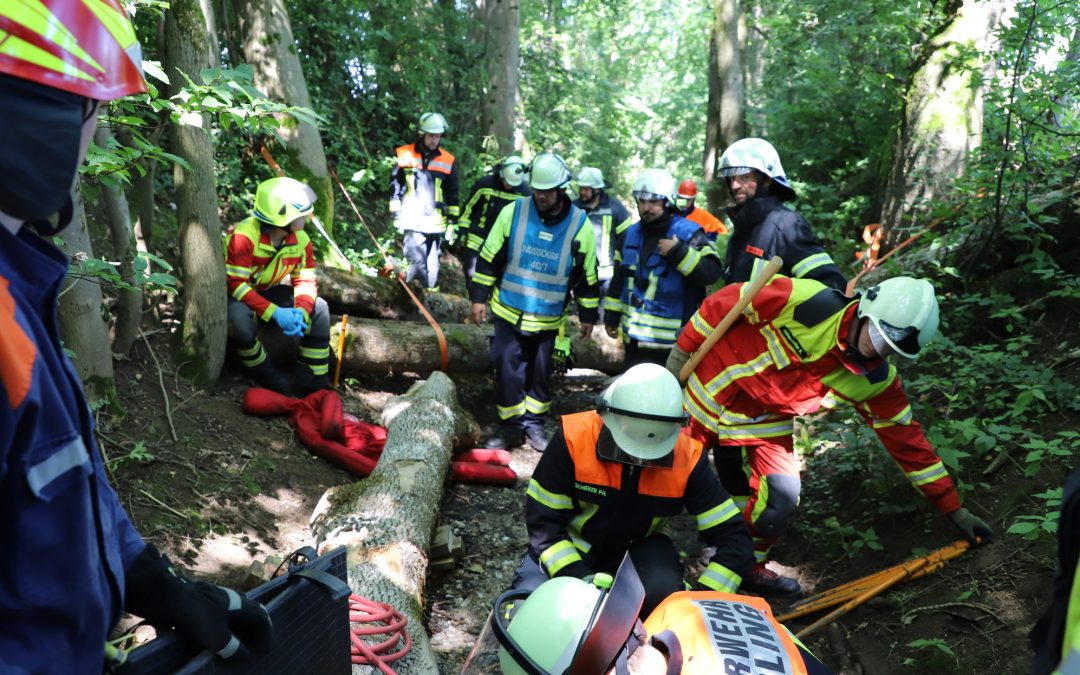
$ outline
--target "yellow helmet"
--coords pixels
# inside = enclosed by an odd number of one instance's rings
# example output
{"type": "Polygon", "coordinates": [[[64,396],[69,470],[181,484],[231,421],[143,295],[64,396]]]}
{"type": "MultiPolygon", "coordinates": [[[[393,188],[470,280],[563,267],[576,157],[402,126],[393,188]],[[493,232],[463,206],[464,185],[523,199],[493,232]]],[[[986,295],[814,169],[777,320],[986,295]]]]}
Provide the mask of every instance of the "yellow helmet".
{"type": "Polygon", "coordinates": [[[259,221],[278,227],[286,227],[296,219],[312,213],[315,200],[314,191],[304,183],[288,177],[277,177],[261,182],[257,189],[254,208],[252,215],[259,221]]]}

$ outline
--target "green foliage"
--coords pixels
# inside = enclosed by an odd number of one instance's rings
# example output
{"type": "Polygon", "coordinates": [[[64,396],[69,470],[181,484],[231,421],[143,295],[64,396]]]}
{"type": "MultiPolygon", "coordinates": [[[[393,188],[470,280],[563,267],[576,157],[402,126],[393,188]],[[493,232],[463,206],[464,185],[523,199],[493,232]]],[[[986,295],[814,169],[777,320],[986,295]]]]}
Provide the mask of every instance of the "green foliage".
{"type": "Polygon", "coordinates": [[[825,518],[824,524],[830,535],[830,542],[835,543],[839,538],[841,548],[844,552],[844,557],[851,557],[863,552],[864,548],[873,551],[881,551],[885,549],[880,542],[874,528],[859,529],[850,525],[841,524],[835,516],[825,518]]]}
{"type": "Polygon", "coordinates": [[[155,461],[155,456],[147,449],[144,441],[138,441],[130,451],[125,455],[109,458],[109,467],[115,469],[119,469],[127,464],[138,463],[149,463],[155,461]]]}
{"type": "MultiPolygon", "coordinates": [[[[939,638],[932,638],[930,639],[918,639],[908,643],[906,646],[921,650],[929,649],[934,650],[949,657],[954,660],[957,666],[959,665],[959,659],[951,647],[943,640],[939,638]]],[[[918,665],[914,659],[908,658],[903,661],[903,665],[910,666],[918,665]]]]}
{"type": "Polygon", "coordinates": [[[1059,487],[1033,495],[1044,501],[1043,509],[1039,514],[1018,516],[1015,522],[1007,529],[1007,533],[1020,535],[1029,540],[1034,540],[1042,536],[1053,537],[1057,532],[1063,488],[1059,487]]]}

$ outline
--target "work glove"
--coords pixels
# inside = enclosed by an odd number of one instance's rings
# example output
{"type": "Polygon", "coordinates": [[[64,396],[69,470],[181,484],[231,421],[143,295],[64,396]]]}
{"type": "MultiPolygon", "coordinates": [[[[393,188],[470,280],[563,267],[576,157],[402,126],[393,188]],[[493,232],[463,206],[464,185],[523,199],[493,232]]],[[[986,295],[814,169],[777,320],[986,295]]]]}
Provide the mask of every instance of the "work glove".
{"type": "Polygon", "coordinates": [[[223,659],[243,660],[253,652],[267,652],[272,644],[272,622],[267,610],[260,604],[241,595],[236,591],[204,582],[192,582],[174,573],[167,558],[163,557],[153,545],[148,545],[125,572],[125,610],[142,618],[159,629],[173,629],[188,643],[211,652],[223,659]]]}
{"type": "Polygon", "coordinates": [[[555,373],[564,374],[570,369],[574,367],[575,358],[572,349],[571,338],[561,335],[556,338],[552,356],[553,369],[555,373]]]}
{"type": "Polygon", "coordinates": [[[272,313],[272,318],[281,329],[284,334],[288,336],[302,336],[306,328],[306,320],[303,312],[300,309],[279,307],[272,313]]]}
{"type": "Polygon", "coordinates": [[[994,537],[993,531],[988,524],[965,508],[961,508],[948,514],[949,519],[963,532],[966,539],[973,545],[981,545],[993,541],[994,537]]]}

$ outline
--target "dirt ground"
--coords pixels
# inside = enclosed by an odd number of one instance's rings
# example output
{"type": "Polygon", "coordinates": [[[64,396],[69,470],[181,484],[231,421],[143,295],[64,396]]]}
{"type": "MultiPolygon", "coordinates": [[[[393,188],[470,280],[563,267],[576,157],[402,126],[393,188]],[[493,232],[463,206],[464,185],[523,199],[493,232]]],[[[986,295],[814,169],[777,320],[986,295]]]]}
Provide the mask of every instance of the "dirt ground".
{"type": "MultiPolygon", "coordinates": [[[[240,406],[246,382],[228,373],[212,391],[197,391],[171,371],[159,372],[147,351],[151,347],[165,364],[168,336],[158,333],[137,344],[130,358],[118,363],[117,384],[125,414],[98,412],[99,434],[119,492],[140,531],[193,574],[240,587],[251,562],[313,544],[307,520],[326,487],[353,481],[348,474],[309,454],[297,441],[284,418],[263,419],[244,415],[240,406]]],[[[839,673],[1027,673],[1029,656],[1026,634],[1048,601],[1056,551],[1048,538],[1034,544],[1003,532],[1027,496],[1062,483],[1067,467],[1047,465],[1038,477],[1027,479],[1016,465],[1008,464],[991,476],[959,476],[979,487],[966,498],[979,513],[988,514],[999,535],[996,543],[967,554],[932,575],[902,585],[839,620],[834,628],[810,639],[807,646],[839,673]]],[[[957,539],[950,523],[927,508],[896,471],[885,484],[853,481],[850,467],[843,473],[824,456],[809,459],[800,514],[776,551],[776,560],[816,591],[904,561],[916,552],[936,549],[957,539]],[[872,551],[837,536],[823,536],[819,520],[830,513],[861,527],[873,526],[884,550],[872,551]]],[[[524,495],[529,475],[541,455],[525,447],[514,450],[513,466],[521,478],[513,489],[447,484],[440,519],[465,539],[466,557],[454,571],[430,573],[427,585],[427,627],[443,673],[459,672],[484,623],[493,599],[507,587],[525,546],[524,495]]],[[[347,411],[375,423],[386,399],[405,391],[414,379],[400,377],[351,379],[341,389],[347,411]]],[[[587,409],[606,377],[587,371],[556,378],[555,414],[587,409]]],[[[456,377],[461,403],[489,428],[493,421],[490,376],[456,377]]],[[[676,527],[676,542],[692,569],[701,551],[688,519],[676,527]]],[[[871,447],[865,454],[867,463],[886,463],[887,454],[871,447]]],[[[796,619],[791,625],[797,629],[810,622],[796,619]]]]}

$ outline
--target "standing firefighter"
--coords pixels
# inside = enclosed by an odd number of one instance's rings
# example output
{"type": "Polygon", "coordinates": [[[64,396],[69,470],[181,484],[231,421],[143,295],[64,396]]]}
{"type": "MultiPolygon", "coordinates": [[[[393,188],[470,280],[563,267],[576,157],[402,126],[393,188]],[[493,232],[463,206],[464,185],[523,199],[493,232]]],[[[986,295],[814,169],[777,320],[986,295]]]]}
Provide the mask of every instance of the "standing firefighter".
{"type": "Polygon", "coordinates": [[[676,377],[657,364],[640,364],[629,369],[598,396],[596,410],[563,416],[561,428],[537,466],[528,487],[525,516],[530,544],[512,582],[515,589],[533,590],[549,578],[570,576],[582,579],[600,572],[612,574],[628,553],[645,583],[645,615],[669,594],[685,588],[682,563],[667,532],[667,520],[687,511],[694,517],[702,540],[716,549],[697,581],[698,587],[734,593],[752,564],[751,542],[738,510],[709,465],[708,456],[701,443],[684,432],[683,393],[676,377]]]}
{"type": "Polygon", "coordinates": [[[605,180],[600,169],[593,167],[586,167],[580,170],[577,181],[579,198],[573,204],[583,210],[588,216],[593,225],[597,248],[598,278],[600,282],[600,298],[605,296],[614,272],[616,252],[620,249],[621,236],[632,222],[629,212],[621,202],[607,193],[605,180]]]}
{"type": "Polygon", "coordinates": [[[720,261],[711,242],[700,226],[678,215],[674,203],[674,178],[664,170],[648,169],[635,180],[634,191],[640,219],[626,230],[621,249],[617,255],[616,270],[604,301],[606,330],[611,337],[617,337],[621,328],[625,342],[625,362],[627,366],[648,362],[663,365],[682,328],[705,297],[707,286],[719,278],[721,271],[720,261]]]}
{"type": "MultiPolygon", "coordinates": [[[[686,402],[693,434],[714,450],[714,459],[723,484],[740,504],[753,536],[758,564],[742,588],[765,595],[792,596],[802,594],[798,581],[777,575],[766,567],[770,549],[788,524],[798,502],[801,484],[793,447],[794,418],[845,403],[852,405],[865,419],[911,483],[973,543],[993,537],[989,526],[962,506],[952,479],[913,415],[895,367],[885,360],[892,353],[913,359],[938,331],[938,303],[928,281],[904,277],[890,278],[853,299],[815,280],[777,276],[758,293],[736,322],[711,349],[688,378],[686,402]]],[[[681,334],[667,367],[676,373],[736,303],[746,284],[732,284],[709,296],[681,334]]]]}
{"type": "Polygon", "coordinates": [[[582,338],[589,338],[597,318],[598,301],[594,234],[584,213],[572,205],[564,190],[571,177],[561,157],[547,152],[536,155],[530,166],[530,183],[534,195],[505,206],[492,228],[481,251],[471,292],[473,322],[480,324],[486,320],[489,292],[491,311],[495,318],[491,354],[496,376],[496,400],[500,422],[498,432],[486,443],[489,448],[507,448],[520,445],[525,437],[532,448],[543,452],[549,438],[543,424],[551,405],[552,354],[557,333],[566,320],[566,309],[572,293],[578,304],[582,338]]]}
{"type": "Polygon", "coordinates": [[[0,202],[0,498],[3,510],[0,538],[8,547],[0,561],[0,673],[99,673],[105,670],[109,635],[125,609],[164,629],[175,628],[185,640],[225,658],[270,645],[271,625],[265,609],[230,590],[177,577],[165,559],[135,531],[110,483],[95,439],[93,418],[75,370],[61,346],[56,309],[70,259],[48,241],[72,220],[71,187],[97,123],[97,114],[104,101],[146,91],[134,29],[118,0],[49,0],[34,2],[0,2],[0,202]]]}
{"type": "Polygon", "coordinates": [[[330,322],[328,304],[317,296],[315,261],[312,243],[303,227],[313,211],[314,193],[307,185],[285,176],[265,180],[257,187],[253,213],[231,230],[225,243],[228,302],[229,336],[232,347],[250,376],[266,388],[286,394],[294,387],[300,395],[329,387],[328,373],[330,322]],[[276,324],[286,336],[300,337],[300,366],[293,382],[271,363],[257,335],[258,321],[276,324]],[[291,285],[280,284],[287,277],[291,285]]]}
{"type": "Polygon", "coordinates": [[[724,264],[724,279],[728,284],[752,281],[774,255],[781,257],[784,263],[779,273],[789,277],[815,279],[842,292],[846,286],[845,278],[801,215],[785,206],[784,202],[795,200],[797,196],[787,179],[776,150],[769,142],[759,138],[744,138],[727,147],[721,158],[718,175],[725,180],[736,205],[727,211],[734,229],[728,243],[724,264]]]}
{"type": "Polygon", "coordinates": [[[403,235],[404,253],[409,263],[406,281],[418,280],[427,290],[438,291],[439,258],[444,237],[453,232],[460,214],[458,174],[454,156],[441,147],[441,140],[447,129],[445,118],[439,112],[428,112],[421,115],[418,122],[418,139],[413,143],[396,148],[396,162],[392,170],[390,180],[391,196],[389,208],[396,227],[403,235]]]}
{"type": "Polygon", "coordinates": [[[531,196],[531,190],[524,181],[525,165],[521,157],[509,156],[500,162],[491,173],[481,178],[472,186],[470,195],[457,226],[458,234],[456,238],[465,242],[460,244],[462,253],[460,257],[467,285],[471,285],[480,251],[499,214],[506,205],[523,197],[531,196]]]}
{"type": "Polygon", "coordinates": [[[724,222],[706,210],[695,205],[698,193],[698,185],[691,179],[685,179],[679,185],[676,195],[676,203],[680,213],[684,218],[701,226],[712,241],[716,241],[717,235],[726,235],[729,231],[724,222]]]}

